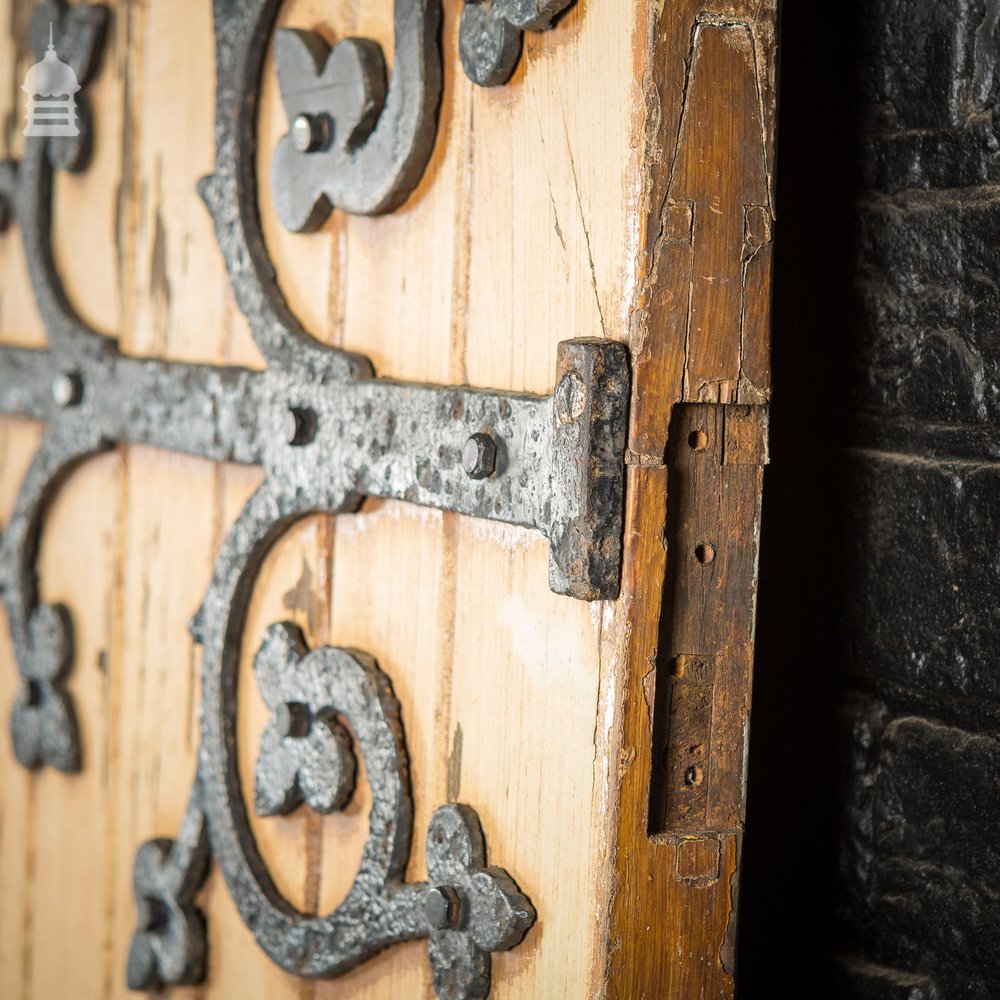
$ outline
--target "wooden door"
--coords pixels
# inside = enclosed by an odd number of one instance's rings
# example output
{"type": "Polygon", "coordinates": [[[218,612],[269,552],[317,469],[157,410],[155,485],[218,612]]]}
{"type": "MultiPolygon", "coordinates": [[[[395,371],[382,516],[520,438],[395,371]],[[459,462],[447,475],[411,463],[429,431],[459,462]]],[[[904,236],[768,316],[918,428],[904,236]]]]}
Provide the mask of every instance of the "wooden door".
{"type": "MultiPolygon", "coordinates": [[[[271,193],[272,153],[289,126],[276,79],[272,38],[260,84],[256,158],[262,231],[281,292],[307,332],[324,344],[362,353],[389,379],[548,395],[554,390],[559,342],[585,337],[627,344],[632,369],[619,598],[587,602],[549,590],[549,542],[539,531],[392,499],[367,499],[357,513],[311,515],[283,532],[259,569],[243,631],[235,733],[242,785],[251,796],[259,743],[271,714],[254,681],[254,655],[273,622],[294,622],[310,645],[363,649],[377,660],[399,700],[412,786],[414,835],[405,880],[428,879],[423,837],[438,807],[464,802],[479,814],[491,861],[511,874],[538,916],[520,944],[492,954],[492,998],[732,997],[761,478],[765,456],[774,130],[776,0],[668,0],[664,3],[575,0],[549,31],[527,31],[511,80],[493,88],[472,84],[458,60],[461,4],[445,2],[440,40],[443,89],[428,165],[403,205],[372,218],[335,209],[318,232],[292,234],[279,220],[271,193]]],[[[178,837],[199,763],[202,650],[188,631],[230,527],[264,478],[260,468],[118,443],[76,468],[46,505],[37,562],[42,601],[70,609],[75,647],[65,689],[76,708],[80,771],[21,767],[7,738],[0,742],[0,997],[127,996],[125,969],[137,917],[132,864],[144,841],[178,837]]],[[[56,173],[51,224],[54,260],[68,299],[89,327],[117,338],[124,355],[261,370],[266,365],[235,294],[197,181],[216,170],[217,39],[211,0],[111,0],[102,58],[84,87],[94,148],[86,170],[56,173]]],[[[426,940],[397,944],[336,979],[306,980],[283,970],[260,948],[216,867],[196,897],[208,932],[204,984],[171,989],[172,997],[434,997],[426,940]]],[[[326,816],[306,806],[266,819],[247,809],[252,835],[276,888],[296,911],[325,915],[345,898],[362,858],[373,797],[361,756],[355,793],[345,807],[326,816]]],[[[44,432],[0,357],[0,523],[7,523],[44,432]]],[[[284,0],[276,25],[379,41],[393,61],[393,2],[284,0]]],[[[34,60],[28,0],[0,0],[5,158],[26,162],[21,83],[34,60]]],[[[47,347],[18,226],[0,235],[0,339],[5,349],[47,347]]],[[[0,701],[7,713],[26,696],[8,625],[0,628],[0,701]]]]}

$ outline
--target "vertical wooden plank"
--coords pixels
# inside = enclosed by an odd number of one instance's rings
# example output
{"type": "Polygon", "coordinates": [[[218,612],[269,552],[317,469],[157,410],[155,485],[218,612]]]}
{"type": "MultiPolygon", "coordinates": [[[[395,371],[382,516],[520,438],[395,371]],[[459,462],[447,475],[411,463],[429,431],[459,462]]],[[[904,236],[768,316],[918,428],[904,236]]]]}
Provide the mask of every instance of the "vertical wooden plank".
{"type": "MultiPolygon", "coordinates": [[[[37,866],[37,849],[33,841],[36,797],[32,777],[16,763],[9,735],[0,740],[0,899],[7,901],[0,909],[0,995],[21,999],[29,989],[34,947],[34,883],[37,866]]],[[[15,233],[0,237],[0,274],[4,275],[0,300],[0,342],[38,347],[44,344],[44,331],[31,297],[23,252],[15,233]]],[[[13,0],[0,0],[0,64],[10,69],[0,93],[0,112],[4,122],[3,141],[5,158],[17,156],[24,141],[21,136],[19,79],[30,63],[25,48],[27,29],[24,7],[13,0]]],[[[41,437],[42,427],[24,421],[6,420],[0,423],[0,525],[4,524],[13,507],[17,491],[41,437]]],[[[19,680],[5,611],[0,608],[0,703],[5,717],[18,691],[19,680]]]]}
{"type": "MultiPolygon", "coordinates": [[[[0,739],[0,899],[7,901],[0,908],[0,995],[18,999],[26,995],[33,960],[34,912],[32,901],[38,857],[33,838],[36,793],[31,775],[19,766],[14,756],[11,739],[0,739]]],[[[43,432],[40,427],[25,421],[4,421],[0,426],[0,517],[5,519],[13,508],[17,487],[26,471],[43,432]]],[[[0,609],[0,698],[7,713],[18,691],[19,681],[5,610],[0,609]]]]}
{"type": "MultiPolygon", "coordinates": [[[[303,628],[311,647],[342,641],[331,625],[338,529],[334,518],[316,517],[298,527],[278,545],[259,580],[244,637],[240,711],[247,705],[247,717],[240,720],[240,748],[244,795],[251,795],[258,741],[267,716],[252,678],[252,658],[269,624],[290,619],[303,628]]],[[[261,139],[258,148],[259,205],[266,238],[282,290],[304,327],[322,343],[343,343],[348,269],[348,220],[335,212],[322,231],[305,237],[285,231],[274,211],[270,183],[270,161],[278,140],[289,127],[278,91],[271,53],[265,70],[259,120],[261,139]]],[[[277,885],[292,905],[306,913],[330,912],[340,902],[353,880],[367,833],[367,816],[371,801],[362,760],[355,794],[344,811],[324,817],[301,808],[289,816],[259,819],[251,814],[253,830],[277,885]]],[[[391,13],[379,5],[368,16],[375,24],[359,25],[363,13],[352,5],[331,5],[314,0],[294,0],[282,6],[278,26],[319,30],[331,45],[348,34],[369,34],[391,44],[391,13]]],[[[258,973],[274,996],[312,997],[322,992],[323,984],[301,981],[280,971],[258,950],[227,898],[229,934],[224,973],[212,986],[221,997],[246,982],[245,954],[251,947],[269,968],[258,973]]],[[[226,893],[221,878],[212,893],[226,893]]]]}
{"type": "Polygon", "coordinates": [[[85,959],[85,955],[101,954],[108,944],[106,924],[112,844],[109,840],[112,818],[107,736],[111,708],[110,655],[114,620],[118,521],[118,458],[114,454],[90,461],[75,474],[71,486],[59,493],[47,516],[39,567],[45,599],[72,608],[76,659],[67,687],[78,711],[84,770],[71,778],[49,769],[33,775],[35,801],[34,826],[30,835],[36,858],[32,901],[34,946],[29,976],[33,996],[56,996],[65,991],[96,996],[105,989],[103,964],[85,959]],[[73,941],[73,948],[52,950],[44,942],[73,941]],[[66,836],[72,830],[73,847],[67,850],[66,836]]]}
{"type": "Polygon", "coordinates": [[[646,10],[635,38],[644,97],[640,144],[642,242],[630,340],[634,366],[623,594],[616,609],[617,677],[610,741],[621,767],[612,782],[611,861],[605,980],[608,998],[734,996],[736,913],[752,650],[762,462],[766,451],[766,403],[769,397],[770,253],[774,141],[776,0],[718,0],[708,5],[685,1],[646,10]],[[683,510],[683,489],[674,496],[666,462],[669,431],[683,436],[668,443],[680,455],[694,427],[672,419],[674,405],[684,400],[720,403],[708,433],[725,433],[729,412],[757,409],[751,442],[736,432],[731,446],[752,456],[744,470],[728,468],[725,443],[715,458],[722,466],[695,512],[683,510]],[[663,602],[666,577],[685,580],[700,543],[689,538],[687,517],[702,527],[717,559],[706,589],[684,582],[672,603],[663,602]],[[678,653],[707,654],[696,658],[705,690],[678,706],[679,718],[668,718],[678,653]],[[671,722],[678,740],[687,726],[698,725],[702,706],[711,716],[704,759],[681,764],[669,750],[671,722]],[[650,807],[650,795],[663,796],[665,784],[692,766],[702,767],[701,780],[650,807]],[[711,597],[715,620],[698,617],[699,595],[711,597]]]}
{"type": "Polygon", "coordinates": [[[592,986],[591,948],[595,921],[595,843],[590,824],[590,803],[593,792],[594,723],[600,676],[594,653],[601,626],[600,606],[575,603],[569,609],[547,587],[545,543],[510,531],[463,532],[458,552],[460,574],[476,564],[487,569],[479,584],[489,596],[485,609],[481,590],[458,587],[452,688],[453,742],[462,734],[453,792],[480,812],[493,862],[512,870],[539,912],[538,924],[515,951],[494,957],[496,996],[586,997],[592,986]]]}
{"type": "MultiPolygon", "coordinates": [[[[235,469],[142,448],[130,448],[124,486],[127,511],[121,590],[121,663],[118,774],[118,841],[113,961],[109,973],[116,996],[128,996],[123,972],[136,914],[131,888],[132,864],[138,847],[148,839],[177,833],[198,763],[201,653],[186,628],[202,600],[225,532],[259,481],[260,471],[235,469]]],[[[245,323],[235,307],[209,215],[195,189],[214,164],[214,35],[210,2],[185,0],[181,2],[120,5],[116,22],[123,41],[123,93],[128,106],[120,145],[127,176],[119,208],[122,284],[128,309],[121,334],[126,353],[219,363],[260,364],[245,323]]],[[[204,894],[218,995],[234,995],[249,981],[282,985],[285,978],[249,941],[217,875],[204,894]]],[[[199,991],[175,990],[178,996],[199,991]]]]}
{"type": "MultiPolygon", "coordinates": [[[[391,679],[403,713],[414,798],[414,836],[408,878],[425,878],[423,839],[433,809],[445,801],[447,749],[447,707],[441,705],[441,692],[448,688],[451,665],[447,644],[453,607],[453,530],[450,515],[416,510],[401,504],[368,502],[362,514],[336,520],[332,570],[331,640],[339,645],[355,645],[373,654],[391,679]]],[[[337,221],[342,258],[338,296],[331,299],[331,323],[339,320],[338,343],[369,355],[381,375],[423,381],[462,381],[451,362],[453,277],[456,266],[456,229],[462,214],[466,94],[457,81],[455,66],[446,62],[438,138],[425,176],[407,203],[394,214],[377,218],[343,217],[337,221]]],[[[316,984],[316,997],[433,997],[425,941],[395,947],[336,982],[316,984]]],[[[367,835],[367,797],[363,808],[338,829],[327,821],[322,851],[324,896],[341,896],[357,869],[344,854],[367,835]]],[[[379,40],[392,57],[392,5],[368,5],[350,10],[352,32],[379,40]]],[[[456,45],[455,23],[446,10],[442,46],[456,45]]]]}
{"type": "MultiPolygon", "coordinates": [[[[68,687],[78,709],[85,772],[69,777],[51,771],[24,776],[5,747],[4,767],[11,785],[10,807],[17,801],[15,789],[28,785],[23,819],[11,814],[10,832],[18,831],[26,863],[20,894],[7,897],[22,900],[21,908],[10,907],[9,923],[22,922],[21,954],[9,968],[16,979],[10,995],[99,995],[105,988],[105,966],[84,956],[102,956],[107,947],[111,850],[107,722],[112,702],[111,663],[119,509],[117,456],[110,455],[85,465],[58,496],[48,514],[38,566],[44,600],[64,603],[72,609],[77,659],[68,687]],[[72,941],[75,946],[51,951],[42,942],[72,941]],[[69,849],[64,838],[71,829],[75,837],[69,849]]],[[[109,130],[94,133],[93,172],[73,178],[58,177],[54,252],[64,272],[68,294],[79,297],[81,311],[97,326],[118,322],[113,230],[117,159],[115,82],[106,72],[93,84],[92,98],[105,109],[109,130]],[[95,244],[82,253],[78,233],[90,232],[95,244]]],[[[5,340],[40,344],[44,337],[32,298],[16,229],[3,239],[4,307],[0,320],[5,340]]],[[[30,5],[11,4],[7,10],[10,95],[5,138],[8,154],[18,156],[23,148],[23,96],[16,88],[33,59],[28,44],[30,5]]],[[[9,647],[3,659],[5,711],[13,699],[16,669],[9,647]]],[[[4,464],[5,489],[13,490],[21,480],[16,444],[4,464]]],[[[12,861],[17,840],[0,849],[12,861]]]]}
{"type": "MultiPolygon", "coordinates": [[[[203,512],[211,501],[211,469],[177,456],[164,456],[150,449],[123,449],[121,551],[115,656],[117,713],[113,721],[115,800],[115,854],[113,922],[107,972],[109,993],[125,995],[123,974],[135,911],[131,890],[131,866],[137,846],[144,840],[173,830],[183,814],[185,777],[193,773],[193,645],[184,628],[206,571],[206,559],[198,553],[211,544],[211,521],[203,512]],[[177,573],[171,561],[176,552],[192,567],[184,574],[177,573]]],[[[118,281],[124,306],[119,341],[125,353],[170,355],[174,273],[169,272],[170,238],[164,226],[164,182],[162,156],[156,160],[156,147],[169,141],[161,131],[178,91],[163,92],[163,112],[153,105],[147,66],[156,62],[157,46],[149,8],[136,4],[119,4],[114,13],[114,58],[124,110],[118,140],[123,174],[117,204],[118,281]]],[[[176,206],[179,220],[187,216],[183,206],[176,206]]]]}
{"type": "MultiPolygon", "coordinates": [[[[496,863],[507,866],[536,905],[539,921],[518,950],[494,958],[494,993],[500,997],[538,996],[571,998],[597,995],[601,976],[599,925],[603,894],[604,786],[610,771],[600,736],[601,686],[607,683],[602,646],[604,609],[551,595],[547,583],[548,545],[529,532],[459,521],[452,712],[454,732],[462,731],[460,797],[480,811],[496,863]]],[[[526,36],[526,54],[509,85],[500,90],[474,90],[464,368],[471,383],[547,392],[552,389],[557,342],[574,337],[627,337],[629,210],[630,111],[625,99],[632,89],[632,41],[613,5],[575,5],[551,34],[526,36]]]]}
{"type": "MultiPolygon", "coordinates": [[[[401,705],[414,799],[414,840],[407,872],[409,879],[426,879],[423,838],[433,809],[446,800],[446,757],[439,751],[444,735],[439,706],[442,678],[450,664],[448,644],[452,611],[451,593],[440,584],[449,578],[450,549],[448,531],[441,513],[415,510],[397,503],[370,503],[364,512],[338,523],[334,552],[332,580],[331,637],[336,644],[370,651],[390,678],[401,705]]],[[[336,982],[319,984],[316,995],[376,998],[386,995],[433,997],[425,941],[395,947],[336,982]]],[[[345,855],[341,842],[349,848],[367,834],[368,788],[364,789],[364,808],[324,839],[323,862],[323,894],[341,896],[355,876],[354,854],[345,855]]]]}

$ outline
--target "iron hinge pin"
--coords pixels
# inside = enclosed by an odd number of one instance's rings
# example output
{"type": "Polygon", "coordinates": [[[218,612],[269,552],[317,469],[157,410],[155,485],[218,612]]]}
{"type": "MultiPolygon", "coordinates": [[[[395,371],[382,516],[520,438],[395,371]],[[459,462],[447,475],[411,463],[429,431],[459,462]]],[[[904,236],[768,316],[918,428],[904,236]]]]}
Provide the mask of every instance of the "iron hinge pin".
{"type": "Polygon", "coordinates": [[[283,430],[284,436],[289,446],[298,447],[305,446],[313,441],[316,435],[317,421],[315,412],[307,407],[292,406],[288,408],[284,417],[283,430]]]}
{"type": "Polygon", "coordinates": [[[490,435],[483,433],[477,433],[470,436],[463,447],[462,456],[462,465],[468,476],[473,479],[484,479],[492,475],[496,467],[497,448],[495,442],[490,435]]]}
{"type": "Polygon", "coordinates": [[[325,149],[329,144],[331,134],[330,119],[325,115],[313,115],[302,113],[294,118],[291,129],[292,144],[298,153],[310,153],[325,149]]]}
{"type": "Polygon", "coordinates": [[[436,930],[443,930],[456,927],[461,919],[461,899],[456,889],[451,886],[438,886],[429,888],[425,902],[425,915],[430,926],[436,930]]]}
{"type": "Polygon", "coordinates": [[[308,735],[311,727],[311,718],[308,706],[300,703],[291,702],[279,705],[275,712],[275,721],[280,736],[284,738],[300,739],[308,735]]]}
{"type": "Polygon", "coordinates": [[[63,372],[56,376],[52,385],[52,395],[55,402],[60,408],[65,409],[78,405],[82,399],[83,393],[83,382],[78,372],[63,372]]]}

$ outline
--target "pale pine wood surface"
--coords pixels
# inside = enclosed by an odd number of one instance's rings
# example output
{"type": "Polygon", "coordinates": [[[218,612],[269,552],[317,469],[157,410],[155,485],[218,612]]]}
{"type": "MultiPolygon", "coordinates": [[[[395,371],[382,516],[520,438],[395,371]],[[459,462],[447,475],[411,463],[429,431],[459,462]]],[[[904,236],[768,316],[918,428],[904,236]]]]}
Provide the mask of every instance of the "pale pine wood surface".
{"type": "MultiPolygon", "coordinates": [[[[369,503],[355,517],[310,519],[289,533],[268,559],[255,593],[246,635],[240,694],[240,765],[247,789],[266,711],[252,683],[251,660],[268,623],[290,617],[316,642],[358,646],[376,655],[401,700],[415,792],[415,835],[409,875],[424,875],[422,836],[434,808],[454,797],[480,812],[494,861],[509,868],[538,908],[540,920],[519,949],[494,959],[494,998],[580,998],[598,993],[608,775],[602,714],[611,670],[605,611],[547,591],[547,542],[531,533],[395,503],[369,503]]],[[[559,340],[579,336],[626,337],[635,270],[635,128],[638,93],[631,4],[579,1],[552,33],[526,40],[525,57],[507,88],[474,91],[457,64],[459,3],[445,3],[445,92],[433,160],[418,190],[399,212],[376,220],[335,215],[319,235],[283,233],[270,208],[268,160],[285,124],[272,72],[265,78],[259,164],[266,235],[289,303],[317,338],[367,353],[381,375],[549,392],[559,340]]],[[[48,519],[41,563],[43,593],[72,607],[79,646],[70,688],[80,709],[86,768],[80,776],[27,775],[13,763],[8,738],[0,739],[0,997],[124,997],[124,963],[134,918],[130,865],[141,841],[176,832],[196,765],[200,653],[185,629],[204,592],[223,535],[261,474],[140,448],[125,448],[86,465],[63,490],[48,519]]],[[[214,61],[209,0],[119,0],[100,76],[90,87],[97,127],[95,160],[80,178],[59,177],[55,221],[57,253],[72,300],[92,325],[118,335],[129,353],[256,366],[262,363],[233,302],[211,224],[194,188],[213,163],[214,61]]],[[[256,947],[215,871],[203,893],[211,956],[207,985],[174,996],[410,998],[432,996],[424,943],[396,947],[338,981],[306,984],[282,972],[256,947]]],[[[310,912],[334,907],[351,881],[367,828],[368,790],[365,783],[345,813],[252,821],[264,858],[289,901],[310,912]]],[[[291,0],[282,8],[282,24],[378,38],[391,50],[391,2],[291,0]]],[[[11,343],[43,343],[15,232],[0,238],[0,338],[11,343]]],[[[6,516],[40,430],[24,421],[0,421],[0,518],[6,516]]],[[[0,52],[7,81],[21,77],[31,58],[13,42],[26,21],[21,0],[0,0],[0,52]]],[[[20,96],[10,85],[0,96],[9,121],[6,155],[20,154],[20,96]]],[[[10,706],[17,680],[6,632],[0,627],[0,705],[10,706]]]]}

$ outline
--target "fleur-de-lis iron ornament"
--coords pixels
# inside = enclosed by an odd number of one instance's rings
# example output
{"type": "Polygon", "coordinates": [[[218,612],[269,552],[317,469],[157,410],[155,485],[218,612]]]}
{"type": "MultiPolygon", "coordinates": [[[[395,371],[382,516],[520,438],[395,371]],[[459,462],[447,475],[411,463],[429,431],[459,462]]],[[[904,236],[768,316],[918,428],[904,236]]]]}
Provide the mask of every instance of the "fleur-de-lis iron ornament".
{"type": "MultiPolygon", "coordinates": [[[[240,513],[222,545],[208,590],[190,629],[202,649],[201,749],[188,810],[176,839],[149,841],[137,853],[133,878],[139,918],[128,961],[128,983],[136,989],[201,981],[206,965],[205,923],[195,898],[214,858],[244,920],[265,952],[284,969],[308,977],[338,976],[395,942],[427,937],[435,992],[444,1000],[487,996],[491,953],[516,946],[534,922],[534,909],[505,870],[488,865],[480,821],[469,806],[447,804],[434,812],[426,839],[427,883],[406,883],[413,811],[401,712],[389,679],[366,653],[329,647],[309,651],[295,627],[282,622],[269,628],[255,662],[257,684],[270,712],[257,759],[253,803],[262,817],[306,807],[324,813],[343,808],[353,794],[359,753],[373,794],[368,836],[355,882],[340,906],[323,917],[300,913],[279,895],[253,839],[235,757],[238,666],[244,622],[256,574],[268,550],[293,522],[315,513],[350,514],[365,496],[392,498],[533,528],[549,538],[551,589],[582,600],[614,598],[620,574],[625,435],[630,376],[625,347],[606,340],[571,340],[559,345],[554,391],[548,397],[375,379],[367,358],[320,345],[298,324],[277,287],[258,220],[255,163],[257,87],[280,0],[214,0],[217,70],[215,170],[201,185],[239,306],[268,364],[265,371],[183,364],[123,356],[114,339],[89,328],[73,309],[60,281],[51,246],[53,171],[84,169],[94,122],[80,94],[81,137],[29,140],[21,163],[0,163],[0,220],[15,221],[21,230],[32,287],[48,335],[48,351],[0,347],[0,413],[25,415],[48,424],[0,542],[0,585],[23,685],[11,712],[15,753],[22,765],[76,771],[82,764],[73,704],[63,684],[74,654],[70,610],[41,603],[35,566],[45,506],[76,464],[120,442],[142,443],[207,458],[264,467],[265,481],[240,513]]],[[[308,228],[333,206],[356,212],[384,212],[401,203],[419,180],[433,144],[440,83],[439,0],[396,0],[395,72],[387,87],[381,51],[371,42],[351,38],[328,50],[312,34],[279,33],[276,59],[291,131],[275,152],[276,166],[302,181],[279,211],[291,228],[308,228]]],[[[465,6],[460,31],[463,65],[478,83],[497,84],[514,67],[522,29],[544,29],[568,0],[495,0],[465,6]]],[[[85,85],[97,68],[108,13],[99,5],[46,0],[35,13],[34,38],[44,49],[50,22],[60,55],[85,85]]]]}

